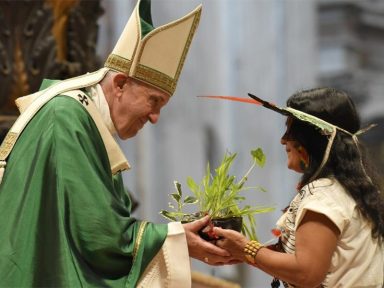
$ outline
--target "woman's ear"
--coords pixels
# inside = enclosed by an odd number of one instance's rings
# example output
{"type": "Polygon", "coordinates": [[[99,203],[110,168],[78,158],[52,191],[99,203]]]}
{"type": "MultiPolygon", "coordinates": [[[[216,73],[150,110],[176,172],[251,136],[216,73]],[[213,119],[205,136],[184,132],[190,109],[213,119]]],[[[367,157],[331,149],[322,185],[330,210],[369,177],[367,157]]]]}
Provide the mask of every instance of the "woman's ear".
{"type": "Polygon", "coordinates": [[[300,165],[303,171],[306,171],[304,170],[308,169],[310,160],[309,158],[309,154],[305,148],[299,144],[296,148],[299,154],[300,160],[300,165]]]}

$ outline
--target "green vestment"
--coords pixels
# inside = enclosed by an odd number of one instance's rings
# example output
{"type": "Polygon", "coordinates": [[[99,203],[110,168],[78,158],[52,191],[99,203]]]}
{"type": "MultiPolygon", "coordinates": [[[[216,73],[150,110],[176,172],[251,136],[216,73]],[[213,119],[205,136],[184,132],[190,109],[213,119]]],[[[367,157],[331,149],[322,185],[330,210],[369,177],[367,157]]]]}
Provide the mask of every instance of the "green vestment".
{"type": "Polygon", "coordinates": [[[134,287],[150,261],[160,249],[167,235],[167,225],[147,223],[132,218],[130,214],[130,200],[124,189],[120,173],[112,175],[107,153],[105,147],[95,123],[86,110],[78,101],[66,96],[56,96],[41,109],[28,124],[20,136],[7,161],[7,167],[0,188],[0,271],[0,287],[134,287]]]}

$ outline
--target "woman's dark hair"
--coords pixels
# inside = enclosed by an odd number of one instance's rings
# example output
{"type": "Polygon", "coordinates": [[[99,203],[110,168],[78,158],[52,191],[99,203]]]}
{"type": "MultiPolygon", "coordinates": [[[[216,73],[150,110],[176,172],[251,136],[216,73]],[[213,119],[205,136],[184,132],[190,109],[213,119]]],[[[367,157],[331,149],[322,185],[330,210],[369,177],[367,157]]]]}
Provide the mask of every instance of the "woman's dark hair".
{"type": "MultiPolygon", "coordinates": [[[[365,218],[372,223],[372,236],[380,239],[384,239],[384,198],[380,192],[382,190],[369,172],[370,168],[365,158],[364,148],[360,143],[358,148],[352,136],[338,129],[329,155],[328,160],[316,178],[327,177],[332,177],[336,178],[357,203],[357,207],[365,218]]],[[[291,96],[287,101],[287,106],[304,112],[320,118],[345,130],[353,134],[357,132],[360,128],[360,120],[354,104],[349,96],[345,92],[331,88],[317,88],[299,92],[291,96]]],[[[316,179],[312,179],[322,162],[328,141],[327,137],[320,133],[320,130],[313,125],[294,118],[289,131],[289,136],[300,143],[308,152],[310,157],[309,167],[305,170],[301,180],[301,185],[305,185],[316,179]]]]}

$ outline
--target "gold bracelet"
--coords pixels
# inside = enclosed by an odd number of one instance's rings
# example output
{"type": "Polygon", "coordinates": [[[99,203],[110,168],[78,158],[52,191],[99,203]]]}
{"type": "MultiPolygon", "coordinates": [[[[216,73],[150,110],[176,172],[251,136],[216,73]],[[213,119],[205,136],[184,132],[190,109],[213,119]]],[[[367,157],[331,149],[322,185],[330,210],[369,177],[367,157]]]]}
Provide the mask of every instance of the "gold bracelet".
{"type": "Polygon", "coordinates": [[[245,257],[248,263],[253,264],[257,263],[256,262],[255,258],[260,249],[264,247],[262,244],[257,241],[253,240],[251,240],[244,246],[244,250],[245,257]]]}

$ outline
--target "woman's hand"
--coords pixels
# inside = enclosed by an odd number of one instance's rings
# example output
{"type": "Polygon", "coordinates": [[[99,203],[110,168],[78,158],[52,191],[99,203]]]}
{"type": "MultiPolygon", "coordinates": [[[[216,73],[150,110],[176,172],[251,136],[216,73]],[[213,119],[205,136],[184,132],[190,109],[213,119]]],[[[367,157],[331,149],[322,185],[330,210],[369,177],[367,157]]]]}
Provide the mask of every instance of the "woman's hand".
{"type": "Polygon", "coordinates": [[[222,237],[223,237],[223,239],[217,240],[216,243],[217,246],[222,248],[226,250],[231,253],[232,257],[237,261],[237,263],[246,261],[245,260],[244,247],[249,241],[244,235],[236,231],[228,229],[224,229],[216,227],[215,227],[213,231],[217,236],[222,237]]]}

